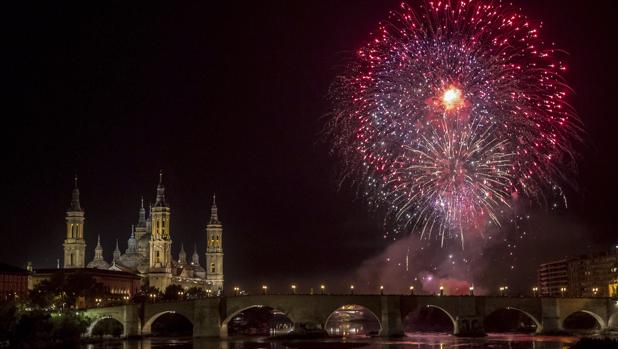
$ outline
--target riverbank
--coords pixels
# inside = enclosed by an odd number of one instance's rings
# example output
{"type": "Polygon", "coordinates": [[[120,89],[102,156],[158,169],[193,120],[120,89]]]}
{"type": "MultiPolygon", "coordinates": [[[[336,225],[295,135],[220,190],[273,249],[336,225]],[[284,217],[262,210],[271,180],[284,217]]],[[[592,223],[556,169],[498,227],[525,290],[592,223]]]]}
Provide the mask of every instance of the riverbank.
{"type": "Polygon", "coordinates": [[[80,349],[161,349],[165,348],[184,349],[254,349],[258,348],[279,349],[350,349],[354,348],[373,349],[400,349],[404,348],[425,349],[433,349],[437,348],[448,349],[506,349],[510,348],[527,349],[562,349],[567,348],[575,344],[580,338],[567,336],[539,336],[520,334],[512,334],[490,335],[480,338],[467,338],[444,334],[415,334],[401,338],[371,338],[367,337],[310,339],[301,339],[256,337],[232,338],[224,340],[213,338],[202,338],[180,337],[173,338],[149,337],[140,339],[112,340],[104,340],[100,342],[85,342],[81,344],[80,349]]]}
{"type": "Polygon", "coordinates": [[[581,339],[574,345],[569,349],[618,349],[618,339],[614,338],[608,338],[606,337],[604,338],[586,337],[581,339]]]}

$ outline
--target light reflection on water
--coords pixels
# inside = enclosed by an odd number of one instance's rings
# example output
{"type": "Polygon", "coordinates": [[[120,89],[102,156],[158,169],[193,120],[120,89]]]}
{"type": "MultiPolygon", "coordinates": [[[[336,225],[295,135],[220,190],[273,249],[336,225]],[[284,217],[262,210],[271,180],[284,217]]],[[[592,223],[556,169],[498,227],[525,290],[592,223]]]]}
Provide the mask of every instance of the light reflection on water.
{"type": "Polygon", "coordinates": [[[140,340],[122,340],[83,345],[81,349],[161,349],[165,348],[184,349],[357,349],[401,349],[405,348],[420,349],[471,349],[565,349],[578,340],[574,337],[552,337],[525,335],[491,335],[481,338],[464,338],[443,334],[420,334],[398,339],[369,338],[337,339],[333,338],[320,340],[284,340],[258,339],[254,338],[225,340],[181,338],[147,338],[140,340]]]}

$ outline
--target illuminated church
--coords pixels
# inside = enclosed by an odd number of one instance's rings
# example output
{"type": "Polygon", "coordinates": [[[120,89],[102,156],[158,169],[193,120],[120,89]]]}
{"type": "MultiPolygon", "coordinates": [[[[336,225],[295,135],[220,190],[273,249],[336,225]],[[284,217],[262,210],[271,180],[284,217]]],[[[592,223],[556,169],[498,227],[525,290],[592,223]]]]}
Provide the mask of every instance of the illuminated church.
{"type": "Polygon", "coordinates": [[[64,268],[91,268],[128,272],[140,275],[143,283],[163,290],[171,283],[186,288],[196,287],[216,293],[222,292],[224,279],[223,269],[222,224],[218,218],[218,212],[214,195],[211,210],[210,220],[205,229],[207,244],[205,268],[201,266],[196,246],[189,262],[183,244],[176,260],[171,255],[172,235],[170,228],[171,210],[166,200],[162,172],[158,183],[155,202],[150,208],[148,217],[142,199],[137,222],[128,240],[125,252],[121,253],[117,240],[111,263],[105,261],[99,236],[94,252],[94,259],[86,264],[85,252],[84,225],[85,218],[84,211],[80,204],[79,193],[76,178],[71,204],[66,214],[67,233],[64,243],[64,268]]]}

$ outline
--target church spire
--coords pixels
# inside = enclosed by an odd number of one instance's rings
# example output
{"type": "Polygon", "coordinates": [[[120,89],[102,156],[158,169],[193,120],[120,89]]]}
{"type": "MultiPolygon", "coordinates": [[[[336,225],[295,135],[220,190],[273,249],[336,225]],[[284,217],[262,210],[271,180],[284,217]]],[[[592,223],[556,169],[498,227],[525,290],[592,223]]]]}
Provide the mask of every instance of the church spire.
{"type": "Polygon", "coordinates": [[[187,264],[187,258],[186,253],[184,249],[184,244],[181,244],[181,249],[179,253],[178,262],[180,264],[187,264]]]}
{"type": "Polygon", "coordinates": [[[127,249],[125,253],[133,253],[137,252],[137,241],[135,235],[135,229],[134,225],[131,225],[131,234],[129,239],[128,240],[127,249]]]}
{"type": "Polygon", "coordinates": [[[199,256],[197,252],[197,246],[198,245],[194,244],[194,251],[192,257],[192,265],[196,265],[195,266],[199,265],[199,256]]]}
{"type": "Polygon", "coordinates": [[[146,231],[149,232],[151,231],[152,213],[152,204],[150,201],[148,204],[149,208],[146,218],[146,231]]]}
{"type": "Polygon", "coordinates": [[[86,268],[107,269],[111,266],[104,260],[103,254],[103,250],[102,246],[100,242],[100,235],[98,235],[97,238],[97,244],[95,248],[95,254],[93,260],[87,264],[86,268]]]}
{"type": "Polygon", "coordinates": [[[157,207],[167,207],[167,204],[165,198],[165,189],[163,183],[163,170],[160,170],[159,178],[159,182],[157,188],[156,200],[154,206],[157,207]]]}
{"type": "Polygon", "coordinates": [[[94,260],[103,260],[103,249],[100,242],[100,235],[98,235],[97,238],[97,244],[95,248],[95,255],[94,260]]]}
{"type": "Polygon", "coordinates": [[[145,211],[143,195],[141,198],[141,206],[139,210],[138,222],[137,226],[140,227],[146,227],[146,215],[145,211]]]}
{"type": "Polygon", "coordinates": [[[75,175],[74,180],[74,188],[72,192],[72,198],[70,207],[70,211],[76,212],[80,212],[83,210],[82,209],[80,205],[80,200],[79,196],[80,196],[78,185],[78,179],[77,175],[75,175]]]}
{"type": "Polygon", "coordinates": [[[209,224],[220,224],[220,222],[218,219],[218,210],[216,204],[216,194],[213,194],[213,199],[211,209],[211,213],[210,220],[209,224]]]}
{"type": "Polygon", "coordinates": [[[120,258],[121,254],[119,247],[118,240],[117,238],[116,241],[116,245],[115,249],[113,253],[113,262],[115,262],[120,258]]]}

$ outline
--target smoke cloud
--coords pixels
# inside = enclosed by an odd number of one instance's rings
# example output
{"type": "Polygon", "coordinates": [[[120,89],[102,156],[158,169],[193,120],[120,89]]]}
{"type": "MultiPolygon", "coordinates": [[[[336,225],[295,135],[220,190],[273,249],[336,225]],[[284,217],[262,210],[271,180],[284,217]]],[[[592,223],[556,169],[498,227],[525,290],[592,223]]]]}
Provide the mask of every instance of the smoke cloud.
{"type": "Polygon", "coordinates": [[[436,294],[442,286],[446,295],[456,295],[469,294],[469,286],[474,286],[474,294],[495,294],[499,286],[509,286],[509,290],[514,294],[526,294],[536,283],[536,267],[541,263],[567,256],[598,250],[602,246],[582,245],[580,241],[587,241],[588,230],[579,222],[571,216],[563,216],[556,212],[538,212],[534,215],[514,216],[506,221],[501,228],[489,226],[484,233],[466,237],[464,250],[459,240],[447,240],[442,248],[439,240],[420,240],[418,236],[413,234],[395,241],[389,245],[379,254],[364,261],[349,278],[359,281],[357,288],[360,292],[375,293],[382,284],[386,293],[394,293],[407,294],[411,285],[418,294],[436,294]]]}

